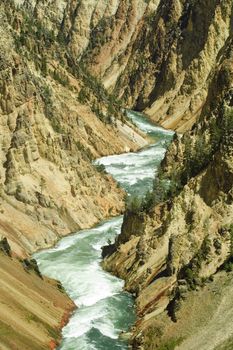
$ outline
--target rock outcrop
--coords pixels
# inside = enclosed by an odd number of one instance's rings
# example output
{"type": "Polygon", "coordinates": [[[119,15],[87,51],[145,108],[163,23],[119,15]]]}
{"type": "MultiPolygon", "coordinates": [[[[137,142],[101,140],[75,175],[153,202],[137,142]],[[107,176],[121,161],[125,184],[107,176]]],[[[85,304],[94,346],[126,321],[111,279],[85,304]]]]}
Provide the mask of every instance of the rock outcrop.
{"type": "MultiPolygon", "coordinates": [[[[68,233],[92,226],[104,218],[121,213],[124,209],[124,193],[110,176],[93,165],[93,160],[101,156],[134,150],[148,143],[142,134],[137,134],[135,127],[126,121],[117,100],[105,90],[103,86],[85,68],[75,57],[74,43],[67,47],[65,40],[69,24],[75,34],[75,24],[69,11],[73,11],[74,2],[26,1],[1,1],[0,8],[0,271],[0,349],[55,349],[61,338],[61,329],[67,321],[74,304],[64,292],[59,282],[48,279],[41,275],[36,263],[30,256],[36,250],[51,246],[60,238],[68,233]]],[[[81,36],[78,41],[78,46],[82,47],[81,36]]]]}
{"type": "MultiPolygon", "coordinates": [[[[67,1],[39,1],[14,1],[32,14],[46,27],[48,39],[47,46],[52,44],[48,41],[56,38],[61,46],[65,46],[66,52],[61,52],[61,57],[63,61],[67,59],[67,52],[69,52],[69,60],[87,68],[93,75],[100,79],[106,88],[122,99],[124,105],[139,111],[144,111],[154,120],[166,128],[171,128],[182,132],[191,128],[201,113],[206,100],[209,88],[213,82],[213,73],[224,58],[224,53],[227,49],[232,31],[232,0],[216,1],[150,0],[119,0],[97,1],[93,0],[67,1]]],[[[21,18],[17,15],[14,21],[14,28],[20,31],[21,18]]]]}
{"type": "Polygon", "coordinates": [[[146,143],[142,135],[132,138],[132,133],[137,134],[125,120],[116,99],[109,95],[100,83],[80,64],[76,62],[71,49],[67,49],[61,38],[61,33],[66,34],[66,30],[61,31],[58,12],[63,7],[57,4],[45,14],[46,4],[25,2],[3,1],[0,7],[1,50],[0,55],[0,143],[1,147],[0,160],[0,234],[6,236],[13,251],[21,256],[41,248],[53,245],[59,237],[80,229],[90,227],[105,217],[119,213],[124,209],[123,192],[104,171],[100,172],[92,163],[95,158],[109,154],[113,154],[136,149],[146,143]]]}
{"type": "Polygon", "coordinates": [[[233,52],[232,30],[225,47],[221,54],[221,61],[211,73],[211,79],[204,105],[200,111],[200,116],[191,129],[183,135],[175,135],[163,161],[161,174],[162,178],[170,180],[170,190],[166,201],[152,206],[145,211],[139,209],[137,213],[128,211],[125,215],[121,235],[117,238],[115,252],[104,259],[105,268],[126,280],[125,288],[136,296],[138,318],[132,339],[133,349],[204,349],[213,350],[230,348],[232,344],[232,333],[221,314],[224,310],[232,314],[231,299],[232,292],[231,275],[232,266],[233,222],[233,52]],[[213,306],[211,296],[216,302],[216,310],[213,306]],[[215,330],[218,318],[218,331],[215,330]]]}
{"type": "MultiPolygon", "coordinates": [[[[110,251],[105,249],[104,255],[112,254],[105,259],[104,266],[126,280],[126,289],[136,295],[139,319],[132,340],[134,348],[149,349],[161,348],[198,350],[224,349],[231,345],[231,329],[218,314],[228,311],[226,320],[230,323],[232,313],[230,296],[232,285],[228,274],[216,273],[223,265],[228,272],[232,267],[232,217],[233,213],[232,122],[232,64],[233,60],[232,35],[233,31],[232,0],[215,1],[193,0],[110,0],[106,1],[84,0],[53,1],[17,0],[2,0],[0,6],[0,236],[1,286],[5,298],[0,305],[8,316],[6,323],[1,324],[1,347],[9,349],[15,345],[27,350],[36,325],[40,323],[40,334],[36,333],[38,349],[45,349],[52,337],[47,335],[61,322],[63,310],[73,308],[72,302],[48,285],[55,282],[42,279],[29,255],[36,250],[53,245],[59,238],[73,231],[91,226],[107,216],[121,213],[124,209],[124,193],[104,171],[93,166],[92,161],[97,157],[136,149],[146,144],[143,135],[138,135],[136,145],[132,135],[135,131],[133,126],[126,122],[122,113],[122,105],[147,113],[152,119],[166,128],[172,128],[180,132],[188,130],[183,137],[176,135],[162,164],[163,174],[175,185],[170,192],[171,198],[142,212],[125,215],[122,233],[110,251]],[[16,343],[11,342],[9,329],[12,304],[16,312],[15,326],[17,330],[16,343]],[[31,314],[31,309],[21,313],[25,300],[22,295],[33,305],[36,297],[35,313],[31,314]],[[217,293],[215,300],[218,306],[217,311],[206,304],[213,294],[217,293]],[[205,284],[215,274],[215,278],[210,291],[205,284]],[[40,303],[41,285],[48,293],[40,303]],[[205,322],[209,315],[217,322],[205,322]],[[26,338],[19,337],[28,327],[26,338]],[[216,324],[226,332],[216,331],[216,324]],[[54,297],[62,306],[53,304],[54,297]],[[203,305],[203,315],[200,311],[198,304],[203,305]],[[30,301],[30,288],[34,298],[30,301]],[[23,327],[18,323],[23,318],[23,327]],[[29,322],[25,322],[27,311],[29,322]],[[48,304],[51,310],[46,314],[48,304]]],[[[52,339],[50,349],[57,346],[52,339]]]]}
{"type": "Polygon", "coordinates": [[[232,0],[216,1],[205,1],[159,0],[157,1],[118,1],[118,6],[115,14],[106,11],[104,17],[91,33],[90,43],[82,58],[96,75],[101,78],[105,86],[109,88],[121,97],[126,105],[140,111],[144,111],[154,120],[166,128],[176,129],[181,132],[190,129],[202,112],[203,107],[207,98],[209,88],[213,82],[214,72],[222,62],[232,36],[232,0]]]}

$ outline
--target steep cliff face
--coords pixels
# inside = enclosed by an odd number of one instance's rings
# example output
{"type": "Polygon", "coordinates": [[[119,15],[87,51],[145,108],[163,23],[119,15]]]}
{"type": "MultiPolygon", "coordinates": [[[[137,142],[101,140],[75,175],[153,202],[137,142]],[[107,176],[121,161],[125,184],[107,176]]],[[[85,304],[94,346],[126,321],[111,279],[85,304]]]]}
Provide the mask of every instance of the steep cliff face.
{"type": "Polygon", "coordinates": [[[58,39],[61,45],[65,46],[74,62],[82,63],[93,74],[101,80],[106,88],[121,98],[124,105],[147,113],[154,121],[158,122],[166,128],[172,128],[182,132],[189,129],[195,122],[202,112],[213,77],[212,73],[221,63],[232,32],[232,0],[216,1],[205,1],[197,0],[193,1],[173,0],[169,1],[161,0],[139,0],[79,1],[29,2],[21,0],[16,2],[31,11],[49,28],[58,39]]]}
{"type": "Polygon", "coordinates": [[[156,9],[152,12],[148,9],[141,22],[141,28],[134,42],[130,45],[131,53],[124,71],[118,80],[115,88],[125,100],[139,110],[144,110],[151,118],[167,128],[172,128],[182,132],[190,128],[195,121],[200,115],[208,93],[208,87],[212,84],[213,72],[222,61],[232,30],[232,1],[226,1],[178,1],[158,1],[156,9]]]}
{"type": "Polygon", "coordinates": [[[41,276],[29,260],[24,260],[23,266],[18,260],[5,255],[2,251],[0,246],[0,273],[1,277],[0,290],[0,311],[1,315],[0,326],[0,348],[4,350],[13,349],[37,350],[48,349],[55,349],[61,339],[60,330],[67,322],[70,314],[74,308],[74,304],[65,294],[60,284],[57,282],[41,276]]]}
{"type": "Polygon", "coordinates": [[[124,193],[103,169],[97,169],[91,162],[98,157],[137,149],[147,143],[142,135],[137,134],[135,127],[126,122],[120,110],[119,104],[86,69],[83,65],[77,63],[64,41],[66,30],[62,28],[64,17],[68,18],[67,2],[15,1],[1,1],[0,8],[0,266],[0,349],[55,349],[61,338],[60,330],[65,324],[74,305],[57,281],[50,280],[40,275],[35,261],[30,261],[30,254],[39,249],[51,246],[62,236],[85,227],[90,227],[107,216],[121,213],[124,208],[124,193]]]}
{"type": "MultiPolygon", "coordinates": [[[[0,241],[5,255],[9,247],[13,256],[25,258],[35,250],[50,246],[60,237],[72,231],[92,225],[108,215],[115,215],[124,209],[124,194],[110,177],[91,165],[91,161],[99,156],[127,151],[145,145],[145,140],[125,121],[121,111],[121,104],[145,112],[162,126],[180,131],[192,129],[183,136],[176,136],[163,162],[163,173],[176,185],[172,192],[173,196],[170,200],[133,215],[126,214],[122,233],[117,242],[118,251],[105,260],[105,267],[126,279],[126,289],[136,294],[139,319],[133,338],[134,348],[153,349],[163,345],[172,348],[179,344],[179,349],[225,349],[231,342],[231,329],[221,317],[218,328],[226,330],[219,335],[214,322],[210,328],[206,319],[210,314],[216,321],[219,313],[228,311],[229,321],[232,314],[230,295],[232,285],[228,274],[217,274],[215,282],[217,311],[202,303],[204,314],[193,310],[186,323],[182,321],[190,309],[204,299],[210,300],[214,292],[206,287],[196,290],[224,264],[228,271],[232,266],[232,186],[233,182],[232,157],[232,50],[232,0],[216,1],[193,0],[188,2],[179,0],[111,0],[107,1],[81,0],[56,1],[3,0],[0,5],[0,226],[0,241]]],[[[16,302],[8,292],[11,287],[10,274],[19,282],[20,277],[29,287],[36,282],[35,293],[40,293],[40,277],[28,276],[20,263],[5,256],[0,257],[5,268],[1,276],[4,293],[8,295],[7,314],[13,303],[20,317],[26,318],[20,298],[16,302]]],[[[59,325],[64,310],[72,305],[65,297],[66,306],[57,309],[56,305],[51,306],[49,326],[59,325]]],[[[40,322],[43,329],[37,337],[40,348],[44,348],[49,339],[43,315],[40,322]]],[[[9,325],[12,320],[0,327],[5,333],[1,347],[11,348],[9,341],[9,325]]],[[[43,307],[29,316],[31,337],[35,328],[34,320],[44,313],[43,307]]],[[[49,304],[56,298],[60,299],[53,287],[46,297],[49,304]]],[[[20,338],[18,344],[26,349],[28,339],[20,338]]],[[[22,287],[21,294],[28,295],[27,287],[22,287]]],[[[43,281],[45,289],[54,282],[43,281]]]]}
{"type": "Polygon", "coordinates": [[[74,62],[82,63],[93,74],[102,80],[105,87],[113,92],[123,100],[124,105],[147,113],[151,118],[165,127],[183,131],[189,129],[200,115],[206,100],[209,86],[212,84],[213,72],[222,61],[232,30],[232,0],[216,1],[205,1],[197,0],[188,2],[180,0],[167,1],[163,0],[137,1],[132,0],[124,1],[120,0],[98,1],[57,1],[49,2],[25,1],[21,0],[14,3],[32,12],[59,41],[60,45],[65,45],[67,51],[74,62]]]}
{"type": "Polygon", "coordinates": [[[10,244],[17,254],[31,253],[37,249],[51,245],[61,236],[84,227],[89,227],[108,215],[114,215],[122,211],[124,207],[123,199],[124,195],[111,178],[103,172],[99,172],[91,163],[95,158],[105,155],[122,152],[145,145],[146,141],[131,128],[125,121],[116,100],[105,91],[101,84],[86,71],[84,67],[75,63],[72,56],[54,32],[56,28],[57,10],[61,10],[57,3],[45,17],[45,4],[36,3],[33,9],[26,2],[21,4],[22,7],[15,7],[14,2],[2,2],[0,9],[1,22],[0,83],[1,146],[0,167],[1,207],[0,220],[0,233],[8,238],[10,244]]]}
{"type": "Polygon", "coordinates": [[[104,266],[126,280],[126,289],[135,293],[139,320],[134,331],[133,344],[135,349],[162,349],[166,348],[177,349],[229,349],[232,343],[230,326],[219,313],[228,311],[232,315],[231,300],[232,288],[231,275],[218,271],[224,269],[230,271],[232,267],[233,199],[232,195],[233,185],[233,44],[232,33],[222,54],[221,62],[212,73],[211,83],[208,89],[206,100],[199,118],[190,131],[182,135],[176,135],[162,163],[162,176],[169,179],[171,187],[167,201],[151,207],[147,212],[141,210],[137,213],[127,212],[125,216],[121,234],[116,243],[117,251],[105,259],[104,266]],[[211,297],[216,301],[216,310],[212,306],[211,297]],[[209,288],[205,283],[214,279],[209,288]],[[218,331],[215,329],[218,318],[218,331]]]}
{"type": "Polygon", "coordinates": [[[183,1],[175,0],[169,1],[161,0],[159,1],[118,1],[118,7],[114,14],[106,10],[102,19],[94,24],[91,32],[89,45],[82,55],[82,59],[97,76],[101,77],[105,86],[111,89],[122,98],[125,104],[140,111],[144,111],[154,120],[167,128],[172,128],[182,132],[190,128],[201,113],[207,97],[209,87],[212,83],[213,72],[221,63],[232,32],[232,1],[183,1]]]}

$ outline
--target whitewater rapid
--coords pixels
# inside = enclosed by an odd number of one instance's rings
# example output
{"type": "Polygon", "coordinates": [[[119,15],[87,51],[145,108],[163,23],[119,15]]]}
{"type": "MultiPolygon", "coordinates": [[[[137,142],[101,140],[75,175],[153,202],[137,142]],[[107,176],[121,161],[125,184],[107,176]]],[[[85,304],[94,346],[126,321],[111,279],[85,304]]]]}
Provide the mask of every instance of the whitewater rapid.
{"type": "MultiPolygon", "coordinates": [[[[123,291],[124,282],[101,269],[101,247],[106,245],[109,241],[113,242],[115,238],[120,232],[123,219],[121,216],[106,221],[92,229],[82,231],[62,239],[54,248],[42,251],[34,255],[43,274],[61,281],[66,291],[78,307],[68,323],[62,330],[63,340],[59,349],[64,350],[106,350],[127,349],[127,344],[119,338],[120,332],[128,330],[135,320],[134,302],[131,295],[123,291]]],[[[139,128],[154,139],[154,143],[137,153],[129,153],[101,158],[95,162],[104,165],[106,169],[130,195],[134,194],[141,195],[145,194],[147,190],[152,188],[153,180],[166,149],[167,143],[171,140],[173,133],[165,130],[150,123],[138,113],[129,112],[128,116],[139,128]]]]}

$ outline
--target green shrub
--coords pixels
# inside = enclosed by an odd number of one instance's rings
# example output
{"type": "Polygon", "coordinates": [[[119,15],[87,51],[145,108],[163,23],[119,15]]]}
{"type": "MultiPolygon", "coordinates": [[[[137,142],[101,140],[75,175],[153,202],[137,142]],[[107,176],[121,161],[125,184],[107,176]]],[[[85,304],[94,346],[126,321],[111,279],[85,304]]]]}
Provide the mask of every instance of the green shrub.
{"type": "Polygon", "coordinates": [[[233,224],[232,224],[228,227],[223,229],[227,229],[229,233],[230,237],[230,250],[229,255],[227,259],[222,266],[222,270],[223,269],[228,272],[233,271],[233,224]]]}
{"type": "Polygon", "coordinates": [[[84,104],[88,102],[90,98],[90,95],[88,91],[85,87],[82,87],[79,93],[78,97],[78,101],[82,104],[84,104]]]}
{"type": "Polygon", "coordinates": [[[174,197],[178,192],[178,186],[177,184],[176,186],[174,181],[170,181],[166,179],[160,174],[154,180],[153,185],[153,189],[148,191],[145,196],[141,199],[141,208],[142,210],[147,212],[151,209],[158,204],[168,200],[170,198],[174,197]]]}
{"type": "Polygon", "coordinates": [[[53,78],[62,85],[64,86],[68,86],[69,84],[69,80],[67,76],[62,72],[58,70],[55,70],[53,73],[53,78]]]}
{"type": "Polygon", "coordinates": [[[130,196],[132,197],[127,197],[126,204],[126,210],[131,213],[136,214],[137,214],[143,210],[142,205],[142,198],[141,198],[137,196],[130,196]]]}
{"type": "Polygon", "coordinates": [[[199,271],[201,268],[202,262],[208,260],[208,257],[211,250],[211,240],[207,237],[205,237],[199,250],[197,253],[186,266],[183,267],[179,273],[178,279],[185,279],[191,289],[195,289],[197,282],[199,279],[199,271]]]}
{"type": "Polygon", "coordinates": [[[40,94],[42,99],[44,103],[44,111],[47,118],[52,118],[53,112],[53,106],[52,93],[52,89],[47,85],[43,85],[40,90],[40,94]]]}
{"type": "Polygon", "coordinates": [[[102,164],[95,164],[95,167],[98,172],[105,174],[107,174],[107,172],[105,166],[102,164]]]}
{"type": "Polygon", "coordinates": [[[42,74],[45,78],[47,76],[48,72],[47,64],[47,60],[45,56],[43,56],[41,60],[41,68],[40,66],[42,74]]]}

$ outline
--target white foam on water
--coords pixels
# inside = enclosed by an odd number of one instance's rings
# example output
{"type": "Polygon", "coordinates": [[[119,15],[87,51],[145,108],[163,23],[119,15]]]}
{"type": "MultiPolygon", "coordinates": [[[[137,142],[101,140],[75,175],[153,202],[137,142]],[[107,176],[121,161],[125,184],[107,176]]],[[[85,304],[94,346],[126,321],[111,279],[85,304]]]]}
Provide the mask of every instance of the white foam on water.
{"type": "Polygon", "coordinates": [[[65,275],[65,285],[67,285],[69,289],[76,287],[74,292],[72,292],[72,297],[77,305],[82,306],[88,306],[95,305],[99,301],[114,295],[120,291],[121,291],[124,284],[124,282],[104,272],[98,262],[97,260],[91,264],[85,267],[78,268],[73,272],[65,275]]]}
{"type": "Polygon", "coordinates": [[[66,237],[66,238],[61,240],[54,248],[48,250],[48,253],[53,253],[53,252],[66,250],[68,248],[80,239],[79,237],[75,236],[69,236],[71,237],[66,237]]]}
{"type": "Polygon", "coordinates": [[[136,113],[133,111],[127,110],[127,114],[130,119],[138,126],[138,128],[146,133],[157,132],[167,135],[171,135],[171,136],[175,133],[171,130],[169,130],[163,129],[163,128],[156,125],[153,125],[150,121],[145,118],[144,118],[137,113],[136,113]]]}
{"type": "Polygon", "coordinates": [[[94,324],[94,328],[98,329],[103,335],[112,339],[118,339],[119,335],[119,330],[115,329],[113,324],[109,322],[108,323],[104,322],[95,322],[94,324]]]}
{"type": "Polygon", "coordinates": [[[93,234],[94,233],[97,232],[103,234],[103,230],[105,232],[109,230],[110,229],[112,229],[120,227],[123,221],[123,216],[118,216],[120,217],[117,217],[105,222],[102,224],[92,229],[93,234]]]}
{"type": "Polygon", "coordinates": [[[65,343],[65,345],[62,344],[58,349],[64,349],[64,347],[68,350],[99,350],[92,344],[90,344],[89,338],[84,335],[84,336],[76,338],[70,338],[64,337],[65,343]]]}
{"type": "Polygon", "coordinates": [[[58,251],[63,251],[77,243],[77,242],[82,240],[84,237],[86,238],[97,233],[102,234],[109,230],[111,228],[115,229],[120,228],[123,221],[123,216],[120,216],[107,221],[106,221],[94,228],[90,230],[84,230],[75,234],[62,238],[57,244],[54,248],[50,248],[34,254],[35,258],[39,261],[40,257],[40,255],[46,253],[51,254],[58,251]]]}
{"type": "Polygon", "coordinates": [[[121,177],[119,180],[121,183],[130,185],[131,186],[135,185],[139,180],[151,179],[151,176],[155,175],[153,170],[150,172],[146,172],[140,171],[142,172],[137,172],[137,174],[129,174],[121,177]]]}
{"type": "Polygon", "coordinates": [[[138,181],[151,178],[152,179],[154,177],[157,166],[164,156],[166,150],[160,142],[157,144],[149,147],[136,154],[134,153],[126,153],[122,155],[116,155],[99,159],[96,163],[105,165],[107,171],[111,174],[121,183],[126,186],[134,186],[138,181]]]}
{"type": "Polygon", "coordinates": [[[101,251],[101,249],[103,246],[103,242],[100,241],[100,243],[92,244],[93,249],[95,249],[97,251],[101,251]]]}
{"type": "Polygon", "coordinates": [[[68,324],[68,325],[63,328],[63,336],[70,338],[80,337],[88,332],[93,326],[94,322],[100,318],[104,317],[107,314],[102,310],[94,308],[80,308],[79,312],[76,312],[68,324]]]}
{"type": "Polygon", "coordinates": [[[114,164],[122,164],[122,166],[126,165],[127,164],[131,164],[135,163],[136,158],[134,153],[124,153],[126,154],[116,155],[110,156],[101,158],[96,161],[96,163],[101,164],[102,164],[107,167],[108,166],[114,166],[114,164]],[[112,159],[109,159],[110,158],[112,159]]]}
{"type": "Polygon", "coordinates": [[[68,338],[77,338],[81,337],[87,333],[93,328],[97,329],[101,333],[105,336],[113,339],[117,339],[119,331],[115,328],[113,323],[108,318],[107,312],[105,309],[105,305],[100,303],[93,307],[88,307],[80,308],[80,310],[74,314],[67,326],[63,327],[63,337],[68,338]]]}
{"type": "Polygon", "coordinates": [[[114,295],[115,295],[122,290],[123,284],[115,285],[116,289],[111,285],[106,283],[103,283],[103,279],[100,279],[98,283],[94,282],[94,286],[89,285],[91,289],[92,287],[92,291],[87,294],[86,290],[80,295],[76,298],[75,303],[80,306],[78,307],[85,306],[90,306],[94,305],[101,300],[105,299],[114,295]]]}

